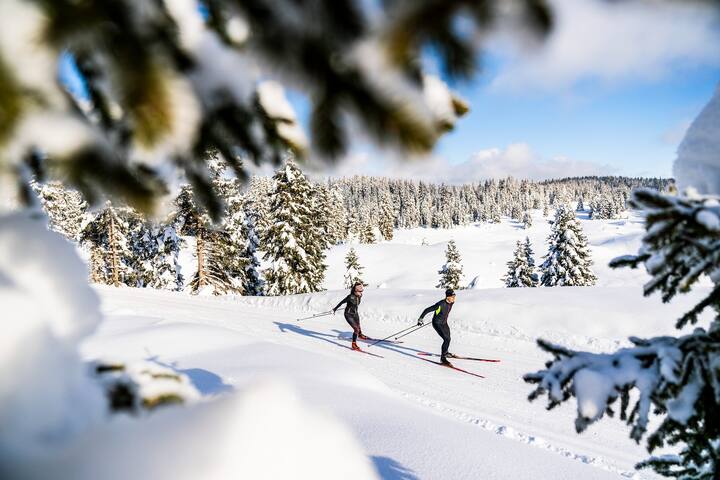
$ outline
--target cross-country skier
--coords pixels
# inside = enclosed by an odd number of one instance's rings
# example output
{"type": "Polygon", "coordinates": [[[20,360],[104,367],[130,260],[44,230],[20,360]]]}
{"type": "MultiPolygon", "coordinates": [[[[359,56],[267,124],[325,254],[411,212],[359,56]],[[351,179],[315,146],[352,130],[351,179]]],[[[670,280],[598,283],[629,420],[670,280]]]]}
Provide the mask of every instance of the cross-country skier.
{"type": "Polygon", "coordinates": [[[447,358],[448,357],[452,358],[454,355],[448,352],[451,339],[450,330],[447,321],[451,310],[456,298],[455,292],[450,288],[445,291],[445,299],[440,301],[424,310],[418,319],[418,325],[424,325],[423,317],[429,313],[434,312],[432,320],[432,324],[435,330],[443,340],[441,351],[441,363],[447,365],[451,365],[447,358]]]}
{"type": "Polygon", "coordinates": [[[345,303],[344,317],[353,330],[353,334],[351,348],[354,350],[360,350],[356,342],[358,337],[364,340],[369,338],[363,334],[361,330],[358,308],[363,294],[363,283],[359,282],[356,282],[351,289],[350,294],[343,299],[333,310],[333,314],[345,303]]]}

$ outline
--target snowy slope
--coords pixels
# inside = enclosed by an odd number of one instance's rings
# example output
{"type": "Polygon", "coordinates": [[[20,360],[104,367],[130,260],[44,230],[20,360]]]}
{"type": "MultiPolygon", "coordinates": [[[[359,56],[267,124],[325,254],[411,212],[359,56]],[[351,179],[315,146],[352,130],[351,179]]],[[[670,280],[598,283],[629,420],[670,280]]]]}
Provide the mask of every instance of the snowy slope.
{"type": "MultiPolygon", "coordinates": [[[[566,478],[652,478],[652,474],[635,472],[632,465],[647,455],[643,448],[629,440],[627,430],[619,420],[604,420],[582,435],[575,434],[573,404],[547,413],[542,402],[527,403],[530,386],[522,382],[522,374],[541,368],[546,359],[534,344],[538,336],[582,350],[609,351],[625,344],[627,335],[653,336],[672,332],[673,320],[704,292],[664,305],[656,298],[642,298],[641,287],[647,276],[643,271],[610,271],[605,265],[610,258],[636,250],[643,230],[640,217],[611,221],[582,221],[595,258],[598,287],[514,289],[497,288],[516,239],[531,236],[539,264],[549,227],[537,211],[535,225],[527,231],[507,220],[498,225],[471,226],[450,230],[399,230],[393,242],[356,246],[369,284],[360,310],[365,334],[380,338],[413,324],[421,310],[442,297],[434,287],[447,240],[457,241],[468,277],[478,276],[477,288],[460,291],[450,321],[453,334],[452,352],[502,360],[498,364],[456,360],[457,364],[486,378],[477,378],[437,366],[417,355],[418,351],[438,352],[440,341],[430,326],[404,339],[403,344],[378,346],[367,349],[383,359],[349,350],[350,329],[341,314],[302,321],[295,319],[332,308],[347,292],[340,290],[345,246],[333,247],[328,257],[327,293],[282,297],[194,297],[184,294],[125,288],[98,287],[106,317],[98,331],[82,344],[85,359],[150,360],[186,373],[205,398],[254,395],[259,385],[289,385],[288,394],[347,425],[361,446],[359,453],[385,479],[566,478]]],[[[338,478],[348,476],[342,469],[363,469],[333,455],[323,472],[338,470],[338,478]]],[[[315,439],[320,435],[305,422],[290,445],[315,439]]],[[[278,422],[270,406],[265,413],[254,414],[258,423],[272,425],[278,422]]],[[[283,457],[287,442],[278,445],[277,455],[283,457]]],[[[128,459],[119,454],[118,465],[128,459]]]]}
{"type": "MultiPolygon", "coordinates": [[[[86,358],[152,359],[187,373],[205,396],[244,391],[258,382],[276,378],[293,386],[304,401],[334,415],[351,428],[383,478],[421,479],[464,478],[611,478],[636,475],[631,466],[645,453],[627,438],[627,432],[618,421],[602,422],[580,437],[572,429],[574,413],[569,407],[547,414],[541,403],[530,404],[525,400],[530,388],[519,377],[542,365],[543,359],[531,340],[538,332],[584,348],[601,349],[617,344],[629,328],[629,319],[647,334],[664,323],[655,318],[660,303],[651,300],[639,301],[630,289],[608,288],[586,289],[497,289],[460,292],[454,316],[454,352],[501,359],[500,364],[462,363],[465,367],[486,377],[479,379],[430,364],[415,355],[418,350],[437,351],[440,342],[430,328],[406,338],[405,344],[369,349],[384,359],[349,351],[349,328],[340,315],[301,322],[294,320],[309,311],[324,310],[333,305],[343,292],[276,298],[201,298],[149,290],[100,288],[106,319],[97,333],[83,345],[86,358]],[[558,303],[553,315],[538,312],[538,305],[558,303]],[[587,316],[577,319],[583,298],[588,301],[587,316]],[[482,312],[496,312],[486,318],[482,312]]],[[[419,310],[437,297],[431,291],[368,290],[362,318],[366,333],[377,336],[389,334],[406,326],[419,310]]]]}

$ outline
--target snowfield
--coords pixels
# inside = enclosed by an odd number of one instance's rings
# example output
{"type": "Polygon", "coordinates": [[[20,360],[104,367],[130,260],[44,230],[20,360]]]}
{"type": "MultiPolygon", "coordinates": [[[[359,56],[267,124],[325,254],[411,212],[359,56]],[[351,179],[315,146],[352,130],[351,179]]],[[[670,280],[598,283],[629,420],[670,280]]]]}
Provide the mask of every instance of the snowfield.
{"type": "MultiPolygon", "coordinates": [[[[88,478],[112,465],[117,478],[164,478],[192,463],[212,465],[216,447],[238,453],[237,467],[260,478],[293,478],[292,472],[315,472],[313,478],[373,478],[373,472],[383,479],[562,479],[653,478],[651,472],[636,472],[632,466],[648,454],[631,440],[623,423],[616,419],[603,420],[581,435],[575,434],[573,402],[548,413],[542,400],[527,402],[531,387],[522,381],[523,374],[540,369],[547,359],[533,343],[538,336],[578,349],[603,352],[625,344],[627,335],[654,336],[672,332],[673,320],[703,294],[702,290],[663,306],[658,298],[642,298],[641,286],[647,277],[643,271],[611,271],[605,263],[617,255],[636,252],[643,232],[642,220],[582,221],[592,249],[598,286],[519,289],[498,288],[516,240],[529,236],[540,264],[550,227],[536,211],[535,225],[527,231],[510,221],[445,230],[417,229],[397,232],[393,241],[374,245],[356,245],[368,286],[360,310],[364,334],[380,338],[412,325],[422,309],[443,297],[435,287],[447,240],[457,241],[468,282],[477,276],[474,288],[460,291],[450,318],[453,340],[451,352],[501,361],[496,363],[455,360],[456,365],[485,377],[481,379],[435,365],[417,352],[439,352],[440,340],[430,326],[404,338],[402,344],[362,346],[377,357],[349,350],[351,330],[341,314],[300,321],[296,318],[331,309],[347,293],[342,287],[342,260],[349,246],[335,246],[328,255],[327,292],[283,297],[201,297],[142,289],[98,287],[105,317],[99,329],[81,344],[85,359],[149,360],[187,374],[204,398],[198,406],[170,408],[140,421],[154,424],[155,437],[165,448],[144,437],[143,450],[179,458],[173,470],[163,470],[164,460],[137,462],[131,431],[105,447],[104,465],[73,470],[79,451],[70,447],[63,465],[71,478],[88,478]],[[224,437],[216,439],[213,427],[223,423],[223,407],[207,410],[210,402],[246,402],[244,422],[229,414],[224,437]],[[180,429],[171,421],[184,415],[193,418],[197,428],[180,429]]],[[[205,478],[224,478],[221,472],[205,478]]]]}

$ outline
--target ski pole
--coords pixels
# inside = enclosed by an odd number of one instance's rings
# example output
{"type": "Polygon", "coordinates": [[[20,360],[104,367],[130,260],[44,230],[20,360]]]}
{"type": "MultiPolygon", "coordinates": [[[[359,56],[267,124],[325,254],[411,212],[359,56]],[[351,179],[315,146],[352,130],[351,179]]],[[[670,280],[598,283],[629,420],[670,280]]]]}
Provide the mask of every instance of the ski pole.
{"type": "Polygon", "coordinates": [[[330,311],[318,313],[313,315],[309,317],[301,318],[296,319],[296,321],[308,320],[309,319],[325,316],[335,313],[331,310],[330,311]]]}
{"type": "Polygon", "coordinates": [[[368,348],[381,342],[386,341],[393,337],[409,330],[416,327],[418,325],[413,325],[382,339],[377,340],[369,345],[368,348]]]}
{"type": "Polygon", "coordinates": [[[415,332],[424,327],[430,324],[432,322],[427,322],[422,325],[416,326],[417,327],[413,330],[407,332],[394,338],[394,340],[398,340],[398,339],[415,332]]]}

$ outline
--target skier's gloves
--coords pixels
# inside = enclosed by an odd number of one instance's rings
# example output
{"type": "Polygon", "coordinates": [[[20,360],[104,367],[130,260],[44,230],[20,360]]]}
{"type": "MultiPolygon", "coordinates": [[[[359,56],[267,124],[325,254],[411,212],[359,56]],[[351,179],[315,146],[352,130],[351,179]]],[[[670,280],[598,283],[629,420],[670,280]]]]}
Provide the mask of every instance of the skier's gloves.
{"type": "Polygon", "coordinates": [[[423,319],[421,318],[419,318],[417,324],[418,326],[422,326],[424,323],[423,319]]]}

